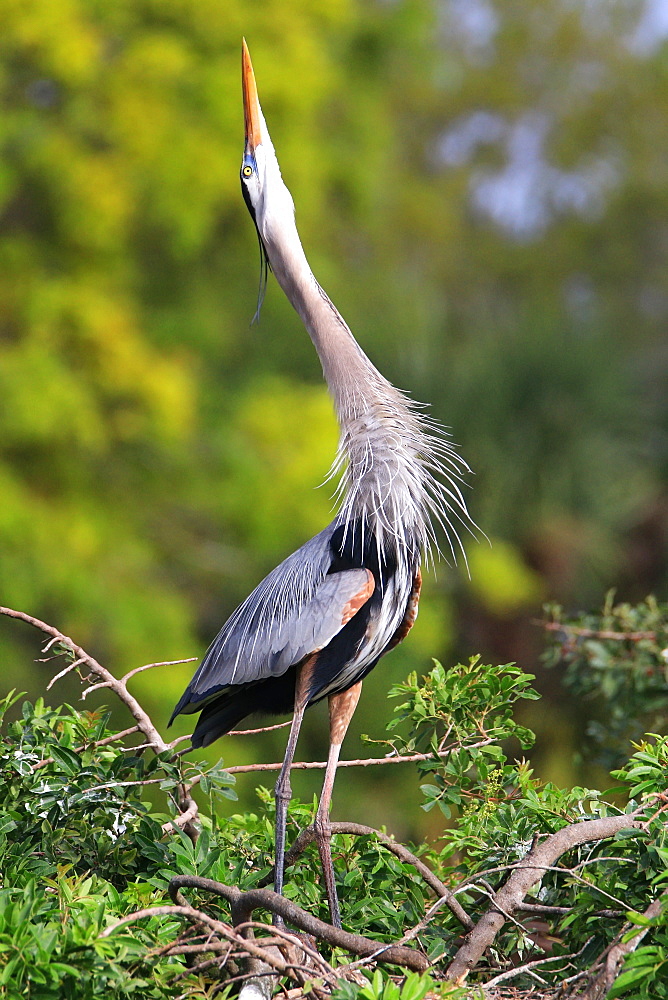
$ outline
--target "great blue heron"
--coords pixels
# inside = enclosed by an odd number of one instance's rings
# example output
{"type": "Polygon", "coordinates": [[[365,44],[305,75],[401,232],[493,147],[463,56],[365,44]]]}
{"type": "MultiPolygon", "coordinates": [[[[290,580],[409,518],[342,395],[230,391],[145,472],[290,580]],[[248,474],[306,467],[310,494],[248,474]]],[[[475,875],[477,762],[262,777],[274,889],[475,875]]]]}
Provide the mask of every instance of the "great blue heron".
{"type": "Polygon", "coordinates": [[[333,924],[341,926],[330,848],[329,807],[341,745],[360,694],[361,682],[383,655],[405,638],[416,617],[421,583],[420,558],[435,545],[434,523],[442,525],[452,554],[461,546],[457,525],[472,526],[458,483],[467,467],[447,438],[423,415],[421,407],[391,385],[371,363],[311,271],[296,228],[293,199],[285,185],[260,106],[250,57],[244,40],[242,58],[245,147],[241,169],[242,192],[257,229],[263,257],[306,326],[318,354],[340,424],[341,438],[334,469],[341,472],[340,511],[330,524],[273,570],[232,614],[212,643],[173,714],[201,712],[192,737],[193,746],[202,748],[229,731],[251,712],[294,713],[285,755],[276,787],[276,839],[275,890],[282,892],[287,810],[291,795],[290,769],[305,708],[325,698],[329,699],[330,749],[315,826],[333,924]]]}

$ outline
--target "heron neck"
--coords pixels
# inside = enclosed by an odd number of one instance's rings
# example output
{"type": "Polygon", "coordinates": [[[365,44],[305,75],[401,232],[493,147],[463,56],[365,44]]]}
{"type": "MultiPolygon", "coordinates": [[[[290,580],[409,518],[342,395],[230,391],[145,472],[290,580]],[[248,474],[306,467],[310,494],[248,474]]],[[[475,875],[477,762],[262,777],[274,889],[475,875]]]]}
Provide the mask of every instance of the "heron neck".
{"type": "Polygon", "coordinates": [[[348,525],[363,524],[371,530],[378,543],[388,547],[400,563],[412,566],[420,548],[427,547],[430,529],[427,512],[428,500],[425,484],[430,478],[418,456],[429,451],[418,417],[408,404],[405,397],[382,376],[360,348],[347,325],[315,278],[308,264],[295,230],[292,238],[278,245],[266,244],[271,266],[288,299],[302,318],[317,351],[330,392],[333,398],[341,431],[339,451],[332,470],[344,473],[339,487],[342,500],[340,515],[348,525]]]}
{"type": "Polygon", "coordinates": [[[377,384],[386,382],[359,345],[342,317],[313,275],[295,229],[291,240],[273,243],[266,241],[269,259],[273,272],[287,297],[302,319],[318,354],[326,381],[334,400],[340,422],[344,423],[347,417],[356,416],[367,408],[375,394],[373,390],[377,384]]]}

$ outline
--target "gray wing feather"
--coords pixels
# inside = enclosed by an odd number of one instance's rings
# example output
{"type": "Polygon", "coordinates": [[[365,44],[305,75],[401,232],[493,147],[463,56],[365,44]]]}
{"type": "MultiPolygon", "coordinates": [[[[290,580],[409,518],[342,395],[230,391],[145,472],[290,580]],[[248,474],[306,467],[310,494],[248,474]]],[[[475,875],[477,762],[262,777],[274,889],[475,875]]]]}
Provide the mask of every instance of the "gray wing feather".
{"type": "Polygon", "coordinates": [[[296,618],[285,622],[274,638],[265,676],[283,674],[291,665],[301,662],[304,658],[326,646],[342,628],[344,623],[343,614],[345,606],[367,585],[370,575],[368,570],[359,568],[341,571],[326,577],[296,618]]]}
{"type": "Polygon", "coordinates": [[[311,653],[323,647],[341,630],[343,609],[368,581],[368,572],[364,569],[353,569],[327,575],[333,559],[329,543],[333,531],[339,524],[335,521],[276,567],[232,614],[210,647],[190,686],[191,699],[205,698],[208,691],[280,675],[311,653]]]}

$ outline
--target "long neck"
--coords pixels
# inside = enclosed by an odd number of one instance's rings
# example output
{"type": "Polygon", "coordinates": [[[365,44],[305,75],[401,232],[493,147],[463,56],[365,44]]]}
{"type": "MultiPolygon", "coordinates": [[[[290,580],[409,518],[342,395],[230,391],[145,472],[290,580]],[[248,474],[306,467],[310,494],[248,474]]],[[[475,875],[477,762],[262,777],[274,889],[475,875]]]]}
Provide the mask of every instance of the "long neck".
{"type": "Polygon", "coordinates": [[[381,375],[364,353],[341,316],[313,276],[295,229],[285,237],[285,226],[279,239],[266,243],[271,267],[284,292],[301,317],[310,335],[321,362],[324,375],[333,398],[341,431],[339,454],[334,468],[344,471],[341,483],[342,517],[350,524],[363,520],[383,545],[390,545],[402,559],[414,559],[421,548],[428,544],[427,533],[424,470],[418,456],[424,444],[418,421],[403,395],[381,375]]]}
{"type": "Polygon", "coordinates": [[[302,319],[320,358],[324,376],[334,400],[338,418],[342,427],[349,417],[366,409],[374,402],[375,390],[386,382],[362,350],[338,311],[318,283],[310,268],[295,227],[290,233],[284,226],[278,239],[266,240],[267,250],[272,269],[285,294],[302,319]]]}
{"type": "Polygon", "coordinates": [[[272,269],[286,295],[302,319],[316,348],[335,407],[341,430],[340,446],[334,469],[343,472],[340,489],[342,503],[341,516],[349,524],[361,522],[373,530],[379,545],[390,547],[401,561],[415,562],[420,551],[429,548],[433,540],[432,518],[445,526],[451,550],[462,547],[452,520],[469,518],[456,480],[462,468],[466,468],[447,441],[433,434],[412,403],[378,372],[356,341],[346,323],[317,282],[306,259],[295,226],[282,226],[278,236],[266,235],[265,244],[272,269]],[[447,487],[434,477],[432,470],[445,476],[447,487]],[[444,462],[454,470],[454,475],[444,467],[444,462]]]}

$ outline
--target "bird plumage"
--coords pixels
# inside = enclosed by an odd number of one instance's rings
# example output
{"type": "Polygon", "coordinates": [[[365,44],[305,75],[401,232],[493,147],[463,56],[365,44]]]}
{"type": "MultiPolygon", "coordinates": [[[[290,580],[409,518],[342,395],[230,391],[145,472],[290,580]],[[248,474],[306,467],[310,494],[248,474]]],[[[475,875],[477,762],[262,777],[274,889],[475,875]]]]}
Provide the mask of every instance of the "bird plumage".
{"type": "Polygon", "coordinates": [[[203,710],[193,735],[194,746],[207,745],[253,711],[285,713],[293,709],[295,669],[313,652],[320,653],[309,697],[311,704],[362,679],[375,664],[402,624],[418,565],[418,549],[414,552],[411,572],[398,574],[398,563],[386,557],[379,561],[375,536],[371,530],[349,525],[340,516],[271,572],[229,618],[212,644],[172,716],[203,710]],[[238,696],[249,687],[253,689],[251,700],[238,696]],[[362,593],[365,600],[355,607],[355,598],[362,593]],[[228,712],[222,710],[227,701],[234,701],[228,712]],[[217,716],[220,732],[211,722],[217,716]]]}
{"type": "Polygon", "coordinates": [[[436,546],[436,526],[443,528],[451,555],[463,550],[458,528],[472,526],[459,483],[468,468],[448,439],[411,399],[385,379],[359,346],[345,321],[315,278],[306,259],[296,227],[293,200],[284,182],[256,94],[245,92],[247,145],[241,168],[242,191],[257,228],[262,250],[283,290],[301,316],[318,352],[340,426],[340,444],[330,475],[338,478],[339,512],[330,525],[277,566],[235,610],[212,643],[173,715],[203,711],[192,738],[195,745],[207,745],[255,709],[290,711],[294,677],[277,684],[277,679],[294,672],[307,656],[318,651],[322,665],[314,676],[309,704],[356,682],[374,666],[402,625],[422,556],[436,546]],[[374,587],[357,623],[343,622],[344,608],[365,568],[373,573],[374,587]],[[244,697],[240,689],[251,684],[253,697],[244,697]]]}
{"type": "Polygon", "coordinates": [[[331,476],[339,476],[338,513],[330,524],[276,567],[232,614],[212,643],[173,714],[201,712],[192,738],[194,746],[206,746],[254,711],[295,713],[277,791],[277,891],[281,890],[289,772],[303,712],[308,705],[329,696],[332,738],[323,794],[316,822],[333,920],[340,923],[326,830],[329,800],[341,742],[359,694],[359,683],[386,652],[404,638],[416,618],[422,557],[436,548],[436,528],[441,525],[452,556],[463,550],[458,529],[473,528],[459,484],[467,466],[447,437],[418,405],[384,378],[362,350],[341,315],[316,280],[307,261],[295,223],[294,202],[283,180],[258,100],[250,58],[243,43],[243,81],[246,145],[241,168],[242,192],[256,226],[263,257],[305,325],[318,354],[340,426],[340,441],[331,476]]]}

